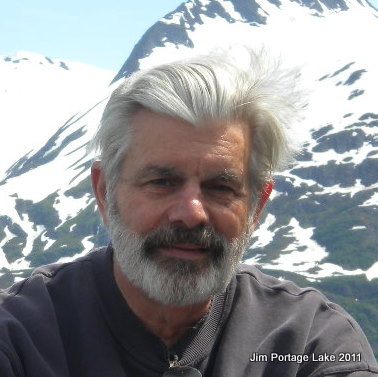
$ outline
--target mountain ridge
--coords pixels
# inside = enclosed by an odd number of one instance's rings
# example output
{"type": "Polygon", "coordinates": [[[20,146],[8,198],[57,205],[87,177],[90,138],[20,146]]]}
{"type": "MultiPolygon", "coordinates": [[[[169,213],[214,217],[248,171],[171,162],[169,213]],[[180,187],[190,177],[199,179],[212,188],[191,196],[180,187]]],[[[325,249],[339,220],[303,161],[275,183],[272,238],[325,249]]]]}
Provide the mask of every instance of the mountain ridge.
{"type": "MultiPolygon", "coordinates": [[[[377,183],[374,173],[378,160],[374,157],[377,153],[376,128],[378,115],[373,112],[364,112],[358,115],[353,113],[343,114],[343,119],[337,113],[339,126],[333,122],[315,129],[310,133],[312,141],[305,146],[305,150],[297,159],[301,163],[285,173],[285,178],[279,179],[276,189],[277,193],[289,189],[287,179],[291,176],[291,192],[299,191],[296,186],[306,184],[306,189],[311,188],[313,194],[322,190],[332,195],[340,191],[355,197],[352,187],[357,182],[360,186],[360,190],[368,199],[359,205],[374,200],[377,183]],[[350,120],[346,126],[342,122],[346,120],[350,120]]],[[[31,175],[31,171],[54,162],[64,152],[66,157],[70,155],[74,156],[66,166],[70,169],[75,168],[68,183],[66,177],[64,184],[55,184],[55,189],[49,188],[46,193],[33,198],[27,191],[22,195],[25,199],[17,198],[18,207],[27,208],[30,199],[33,203],[39,203],[49,197],[48,192],[70,192],[70,184],[79,183],[79,187],[84,186],[86,190],[90,190],[88,183],[83,183],[91,160],[86,154],[86,145],[95,131],[93,125],[88,128],[90,121],[87,117],[98,120],[105,101],[103,99],[80,114],[73,115],[55,132],[41,148],[34,153],[28,152],[8,169],[1,183],[3,186],[12,187],[10,183],[17,177],[31,175]]],[[[360,63],[352,61],[331,70],[317,79],[317,85],[325,85],[335,93],[340,91],[338,87],[342,87],[348,101],[355,101],[362,96],[366,99],[365,90],[355,89],[365,78],[370,70],[358,67],[360,63]]],[[[359,273],[374,265],[367,266],[367,260],[373,261],[375,253],[372,248],[371,255],[362,264],[350,263],[345,265],[359,273]]],[[[165,17],[173,20],[173,15],[187,9],[188,5],[207,3],[198,1],[190,1],[177,8],[176,13],[171,13],[165,17]]],[[[54,203],[52,213],[59,213],[59,203],[54,203]]],[[[211,15],[220,14],[219,8],[213,7],[211,15]]],[[[104,90],[104,97],[110,93],[114,85],[104,90]]],[[[313,106],[315,110],[323,105],[316,105],[317,100],[321,102],[322,98],[317,98],[313,106]]],[[[340,9],[344,12],[346,2],[341,1],[340,9]]],[[[163,41],[166,36],[164,27],[160,36],[163,41]]],[[[192,11],[192,20],[198,20],[197,14],[192,11]]],[[[86,196],[87,203],[92,205],[93,200],[86,196]]],[[[66,197],[58,199],[63,202],[69,202],[66,197]]],[[[272,200],[271,207],[276,209],[274,202],[277,197],[272,200]]],[[[64,222],[64,216],[54,215],[64,222]]],[[[369,220],[369,227],[374,226],[374,221],[369,220]]],[[[30,225],[37,234],[37,226],[30,225]]],[[[23,186],[30,187],[28,179],[23,186]]],[[[299,198],[306,198],[305,191],[299,198]]],[[[278,8],[278,2],[274,2],[276,7],[278,8]]],[[[70,196],[76,200],[81,198],[70,196]]],[[[224,14],[219,17],[225,19],[224,14]]],[[[8,224],[10,220],[3,220],[8,224]]],[[[235,1],[229,3],[239,4],[235,1]]],[[[366,225],[355,225],[362,227],[366,225]]],[[[20,212],[16,211],[19,217],[20,212]]],[[[51,229],[49,234],[53,234],[51,229]]]]}

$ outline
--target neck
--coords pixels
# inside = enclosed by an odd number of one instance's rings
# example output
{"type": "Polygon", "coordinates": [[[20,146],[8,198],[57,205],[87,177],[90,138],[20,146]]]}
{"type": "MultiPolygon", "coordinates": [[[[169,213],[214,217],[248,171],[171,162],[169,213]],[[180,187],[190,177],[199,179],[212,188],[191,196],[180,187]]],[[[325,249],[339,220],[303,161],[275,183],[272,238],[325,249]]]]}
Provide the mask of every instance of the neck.
{"type": "Polygon", "coordinates": [[[209,311],[211,303],[210,299],[202,303],[184,306],[165,305],[151,299],[141,290],[133,285],[124,275],[115,260],[113,266],[115,280],[124,298],[133,312],[144,324],[146,328],[162,340],[169,348],[174,345],[187,329],[195,323],[209,311]]]}

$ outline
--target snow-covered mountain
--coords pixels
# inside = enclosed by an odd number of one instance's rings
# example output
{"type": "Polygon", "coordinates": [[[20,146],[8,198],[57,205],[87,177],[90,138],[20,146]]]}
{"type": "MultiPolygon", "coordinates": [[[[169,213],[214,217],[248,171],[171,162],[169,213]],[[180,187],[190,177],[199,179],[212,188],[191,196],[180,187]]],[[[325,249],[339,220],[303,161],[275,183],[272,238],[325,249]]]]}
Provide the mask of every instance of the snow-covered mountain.
{"type": "Polygon", "coordinates": [[[2,152],[0,162],[0,175],[23,155],[38,148],[42,141],[50,137],[53,132],[71,116],[82,111],[93,104],[108,85],[115,73],[81,63],[57,60],[34,53],[24,51],[20,51],[14,54],[0,57],[0,124],[4,137],[0,138],[0,147],[2,152]]]}
{"type": "Polygon", "coordinates": [[[106,242],[107,236],[97,215],[88,177],[91,157],[86,154],[86,146],[96,130],[107,97],[118,81],[139,69],[207,50],[212,47],[239,43],[259,47],[263,44],[275,54],[281,54],[284,64],[301,66],[304,82],[310,93],[305,119],[294,128],[305,144],[302,153],[291,167],[277,177],[274,196],[253,238],[253,244],[246,256],[247,263],[254,263],[278,275],[311,282],[340,297],[352,296],[359,299],[364,294],[373,315],[378,316],[377,299],[369,295],[378,285],[377,213],[378,208],[378,56],[375,46],[378,33],[378,12],[364,0],[190,0],[157,22],[146,32],[115,76],[81,67],[73,68],[70,77],[65,63],[42,57],[4,57],[0,63],[0,74],[8,79],[1,81],[1,122],[3,134],[2,151],[8,163],[0,180],[0,263],[1,269],[0,284],[4,285],[29,273],[31,268],[40,264],[68,260],[106,242]],[[338,284],[342,279],[349,291],[343,293],[338,284]],[[18,95],[27,84],[27,95],[18,95]],[[35,111],[35,106],[41,102],[47,104],[35,111]]]}

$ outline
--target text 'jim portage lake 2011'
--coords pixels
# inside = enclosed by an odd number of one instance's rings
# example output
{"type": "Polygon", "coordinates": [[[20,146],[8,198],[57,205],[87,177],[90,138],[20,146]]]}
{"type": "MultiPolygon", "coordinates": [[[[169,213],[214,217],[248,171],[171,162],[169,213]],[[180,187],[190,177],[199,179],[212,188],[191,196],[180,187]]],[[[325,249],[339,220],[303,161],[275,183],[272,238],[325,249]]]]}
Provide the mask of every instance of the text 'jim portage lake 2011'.
{"type": "Polygon", "coordinates": [[[325,353],[317,354],[313,353],[309,354],[290,354],[292,353],[284,354],[273,353],[267,354],[262,354],[257,352],[252,354],[249,360],[251,362],[295,362],[299,364],[310,361],[313,362],[319,361],[320,362],[357,362],[361,361],[361,353],[345,353],[331,354],[325,353]]]}

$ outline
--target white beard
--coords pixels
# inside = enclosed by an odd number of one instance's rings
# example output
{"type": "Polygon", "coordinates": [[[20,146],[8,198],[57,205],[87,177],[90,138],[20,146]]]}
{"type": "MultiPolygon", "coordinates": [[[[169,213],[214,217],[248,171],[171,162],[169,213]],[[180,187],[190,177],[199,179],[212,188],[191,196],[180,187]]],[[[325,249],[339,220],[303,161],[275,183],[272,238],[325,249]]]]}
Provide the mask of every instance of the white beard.
{"type": "Polygon", "coordinates": [[[223,252],[215,254],[210,251],[206,251],[207,255],[205,259],[200,261],[187,260],[159,255],[158,250],[154,249],[148,251],[146,245],[148,239],[153,234],[163,233],[166,229],[157,229],[145,235],[140,236],[130,231],[123,226],[115,206],[110,203],[108,214],[108,227],[116,260],[122,272],[132,284],[139,288],[150,298],[163,304],[179,306],[190,305],[204,302],[217,293],[223,292],[226,288],[235,272],[249,239],[249,234],[245,233],[239,238],[229,242],[221,235],[217,234],[218,240],[223,246],[223,252]]]}

